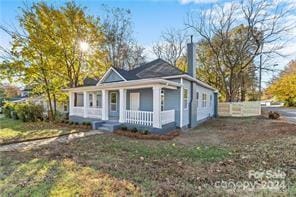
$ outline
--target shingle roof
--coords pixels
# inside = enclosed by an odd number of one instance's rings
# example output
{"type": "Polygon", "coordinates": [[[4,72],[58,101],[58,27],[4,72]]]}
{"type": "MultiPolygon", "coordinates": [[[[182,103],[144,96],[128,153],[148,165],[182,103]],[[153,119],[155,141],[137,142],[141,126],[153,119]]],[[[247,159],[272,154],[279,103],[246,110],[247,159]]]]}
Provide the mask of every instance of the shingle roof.
{"type": "Polygon", "coordinates": [[[132,80],[148,78],[164,77],[166,76],[181,75],[186,73],[180,70],[180,69],[161,59],[156,59],[156,60],[143,64],[140,66],[136,68],[129,71],[123,70],[124,69],[115,68],[117,72],[121,75],[127,80],[132,80]]]}
{"type": "Polygon", "coordinates": [[[92,86],[97,84],[98,82],[98,80],[96,79],[87,77],[87,79],[86,77],[83,81],[83,86],[92,86]]]}

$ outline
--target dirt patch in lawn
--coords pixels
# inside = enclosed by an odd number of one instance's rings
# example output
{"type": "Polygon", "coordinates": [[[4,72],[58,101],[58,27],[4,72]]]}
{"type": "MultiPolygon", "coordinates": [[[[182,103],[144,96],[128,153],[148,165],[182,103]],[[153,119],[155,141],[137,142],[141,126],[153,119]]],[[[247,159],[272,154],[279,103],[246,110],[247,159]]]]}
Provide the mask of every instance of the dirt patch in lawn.
{"type": "Polygon", "coordinates": [[[215,183],[222,180],[249,181],[248,174],[249,170],[263,170],[280,169],[286,173],[285,181],[288,187],[280,194],[288,196],[296,195],[296,139],[294,127],[289,124],[279,121],[274,121],[258,118],[237,119],[233,118],[225,118],[214,120],[202,125],[197,129],[184,133],[173,140],[167,141],[140,140],[109,134],[88,137],[74,140],[68,143],[49,145],[39,149],[21,152],[12,152],[0,153],[0,165],[0,192],[3,194],[12,196],[19,193],[26,195],[33,191],[41,191],[46,195],[53,191],[71,195],[115,195],[124,196],[131,195],[154,196],[236,196],[243,195],[247,196],[262,195],[268,196],[275,192],[263,191],[250,192],[240,191],[233,193],[215,187],[215,183]],[[46,166],[46,172],[41,166],[46,166]]]}
{"type": "Polygon", "coordinates": [[[192,145],[198,144],[213,145],[241,144],[251,143],[258,142],[266,140],[276,139],[280,137],[292,136],[296,136],[296,125],[288,123],[282,120],[271,120],[264,117],[251,117],[247,118],[221,118],[207,121],[195,129],[183,133],[178,137],[174,140],[183,144],[192,145]]]}

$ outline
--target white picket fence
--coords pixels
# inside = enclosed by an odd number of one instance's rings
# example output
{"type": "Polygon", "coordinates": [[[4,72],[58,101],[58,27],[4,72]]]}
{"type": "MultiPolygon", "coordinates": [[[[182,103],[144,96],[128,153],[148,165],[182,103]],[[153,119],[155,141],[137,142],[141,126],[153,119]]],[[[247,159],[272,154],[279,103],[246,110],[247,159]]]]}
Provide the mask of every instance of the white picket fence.
{"type": "Polygon", "coordinates": [[[227,102],[219,103],[218,106],[218,115],[221,116],[227,116],[242,117],[253,116],[257,116],[261,115],[261,103],[256,101],[251,101],[249,102],[227,102]]]}

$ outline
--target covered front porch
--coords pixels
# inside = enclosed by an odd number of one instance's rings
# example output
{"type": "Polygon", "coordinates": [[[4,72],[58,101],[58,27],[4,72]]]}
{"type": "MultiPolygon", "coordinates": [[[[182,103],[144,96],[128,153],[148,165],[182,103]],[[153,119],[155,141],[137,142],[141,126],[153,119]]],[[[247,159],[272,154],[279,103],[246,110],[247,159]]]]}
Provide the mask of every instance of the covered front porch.
{"type": "Polygon", "coordinates": [[[137,83],[128,86],[124,86],[126,82],[119,82],[116,83],[100,85],[78,89],[70,89],[69,93],[70,103],[69,114],[70,118],[75,116],[83,118],[82,121],[85,120],[95,121],[97,120],[110,121],[142,127],[149,127],[158,129],[162,129],[165,125],[176,122],[176,117],[175,108],[165,104],[165,100],[168,95],[166,92],[173,91],[177,91],[178,84],[173,82],[163,84],[159,82],[155,84],[152,83],[144,85],[137,85],[137,83]],[[119,87],[115,88],[115,84],[118,84],[119,87]]]}

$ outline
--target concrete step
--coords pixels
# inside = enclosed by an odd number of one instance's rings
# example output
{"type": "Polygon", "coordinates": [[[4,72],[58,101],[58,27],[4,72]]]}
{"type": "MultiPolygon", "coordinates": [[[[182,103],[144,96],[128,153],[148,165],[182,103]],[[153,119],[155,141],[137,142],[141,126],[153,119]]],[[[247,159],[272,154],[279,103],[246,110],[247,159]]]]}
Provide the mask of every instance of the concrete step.
{"type": "Polygon", "coordinates": [[[101,126],[97,128],[99,130],[111,132],[113,131],[112,128],[113,127],[109,127],[101,126]]]}

